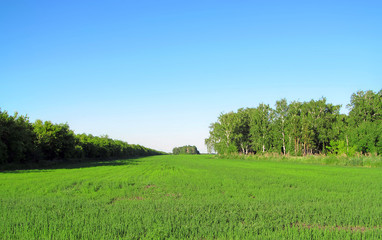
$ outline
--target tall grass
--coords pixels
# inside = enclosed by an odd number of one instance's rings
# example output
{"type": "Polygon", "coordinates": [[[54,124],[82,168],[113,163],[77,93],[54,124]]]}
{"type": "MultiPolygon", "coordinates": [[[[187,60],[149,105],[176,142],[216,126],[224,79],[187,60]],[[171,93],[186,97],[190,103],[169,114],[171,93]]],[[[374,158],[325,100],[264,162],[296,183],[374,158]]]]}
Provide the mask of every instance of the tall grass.
{"type": "Polygon", "coordinates": [[[374,155],[360,155],[349,157],[345,155],[341,156],[335,155],[316,155],[298,156],[282,155],[275,153],[267,153],[263,154],[259,154],[255,155],[251,154],[246,155],[242,154],[226,154],[216,155],[213,157],[217,158],[250,160],[261,161],[293,162],[312,164],[328,165],[341,166],[347,166],[370,167],[382,167],[382,157],[374,155]]]}

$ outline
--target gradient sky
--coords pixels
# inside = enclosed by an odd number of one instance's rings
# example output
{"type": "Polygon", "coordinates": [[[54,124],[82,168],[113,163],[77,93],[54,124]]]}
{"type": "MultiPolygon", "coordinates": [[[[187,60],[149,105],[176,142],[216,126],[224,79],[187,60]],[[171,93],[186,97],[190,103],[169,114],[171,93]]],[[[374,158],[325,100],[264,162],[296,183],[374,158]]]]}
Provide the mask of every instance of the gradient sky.
{"type": "Polygon", "coordinates": [[[382,87],[382,1],[324,1],[207,1],[32,1],[4,0],[0,2],[0,108],[11,113],[16,112],[29,115],[31,122],[40,119],[60,123],[67,122],[76,133],[107,134],[113,138],[169,152],[175,146],[196,145],[201,152],[205,152],[204,139],[208,136],[209,124],[217,120],[219,113],[232,111],[242,107],[255,107],[262,102],[273,105],[280,99],[307,101],[325,96],[330,103],[343,105],[342,112],[346,113],[351,94],[359,90],[370,90],[379,91],[382,87]]]}

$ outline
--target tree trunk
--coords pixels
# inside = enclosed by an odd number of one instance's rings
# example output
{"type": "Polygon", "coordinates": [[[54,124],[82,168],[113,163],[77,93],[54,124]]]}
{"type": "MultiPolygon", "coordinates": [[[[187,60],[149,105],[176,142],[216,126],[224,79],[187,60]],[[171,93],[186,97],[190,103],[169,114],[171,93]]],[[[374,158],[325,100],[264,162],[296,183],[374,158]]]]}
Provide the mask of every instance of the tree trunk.
{"type": "Polygon", "coordinates": [[[303,146],[303,154],[305,157],[306,153],[306,145],[304,141],[303,146]]]}
{"type": "Polygon", "coordinates": [[[347,153],[347,155],[349,150],[348,149],[348,138],[346,134],[346,141],[347,153]]]}
{"type": "Polygon", "coordinates": [[[323,141],[323,147],[322,152],[325,152],[325,143],[323,141]]]}
{"type": "Polygon", "coordinates": [[[297,148],[297,152],[295,153],[299,152],[300,148],[300,142],[298,137],[297,139],[297,146],[296,144],[297,148]]]}
{"type": "Polygon", "coordinates": [[[283,154],[285,155],[286,154],[285,143],[285,136],[284,132],[282,132],[283,138],[282,137],[283,143],[283,154]]]}

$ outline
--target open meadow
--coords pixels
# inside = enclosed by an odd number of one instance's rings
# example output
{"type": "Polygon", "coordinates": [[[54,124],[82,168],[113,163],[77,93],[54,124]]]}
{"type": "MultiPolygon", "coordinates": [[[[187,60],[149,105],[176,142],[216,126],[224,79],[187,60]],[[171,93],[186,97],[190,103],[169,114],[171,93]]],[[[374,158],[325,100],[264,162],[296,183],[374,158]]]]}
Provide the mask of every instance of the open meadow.
{"type": "Polygon", "coordinates": [[[372,168],[316,165],[291,162],[236,159],[218,159],[208,155],[189,156],[183,155],[164,155],[142,158],[91,163],[81,163],[40,170],[24,170],[0,172],[0,239],[284,239],[382,239],[382,168],[372,168]]]}

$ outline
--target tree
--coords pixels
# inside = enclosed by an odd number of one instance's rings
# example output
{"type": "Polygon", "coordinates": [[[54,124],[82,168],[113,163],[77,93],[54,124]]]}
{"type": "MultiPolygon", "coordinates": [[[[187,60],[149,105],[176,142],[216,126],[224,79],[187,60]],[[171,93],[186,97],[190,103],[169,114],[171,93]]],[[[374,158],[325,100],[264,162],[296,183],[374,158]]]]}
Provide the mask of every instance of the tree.
{"type": "Polygon", "coordinates": [[[34,141],[35,137],[32,126],[27,116],[21,116],[16,112],[13,116],[9,115],[6,111],[2,112],[0,108],[0,163],[26,163],[24,162],[35,160],[34,141]]]}
{"type": "Polygon", "coordinates": [[[69,129],[69,124],[54,124],[49,121],[42,122],[41,120],[37,120],[34,124],[34,131],[36,135],[36,145],[43,155],[43,158],[47,160],[60,159],[71,158],[75,152],[75,148],[76,140],[73,131],[69,129]]]}
{"type": "Polygon", "coordinates": [[[287,133],[288,115],[289,107],[286,99],[285,98],[276,102],[275,119],[275,126],[276,134],[278,135],[277,140],[281,140],[282,146],[282,152],[285,156],[286,152],[286,143],[287,133]]]}
{"type": "Polygon", "coordinates": [[[177,147],[173,148],[173,153],[174,155],[183,154],[200,154],[196,147],[197,146],[193,146],[187,145],[188,146],[177,147]]]}
{"type": "Polygon", "coordinates": [[[250,134],[252,142],[253,149],[257,152],[264,152],[272,147],[271,143],[271,133],[270,135],[272,125],[273,117],[273,111],[268,105],[264,104],[260,104],[258,107],[249,111],[250,125],[250,134]]]}
{"type": "Polygon", "coordinates": [[[343,127],[341,120],[340,113],[340,105],[335,105],[326,103],[326,98],[322,98],[322,99],[316,102],[316,113],[314,117],[315,118],[314,127],[317,151],[325,153],[326,152],[326,148],[330,143],[331,140],[338,140],[340,136],[342,131],[341,126],[343,127]]]}
{"type": "Polygon", "coordinates": [[[362,122],[361,124],[354,128],[349,129],[350,141],[350,145],[355,147],[358,151],[364,154],[369,153],[373,153],[382,154],[382,121],[377,121],[373,122],[362,122]]]}
{"type": "Polygon", "coordinates": [[[349,136],[349,141],[351,146],[356,146],[357,150],[363,153],[381,153],[380,146],[382,145],[381,141],[382,131],[382,90],[377,93],[370,91],[359,91],[351,96],[351,100],[348,106],[350,110],[349,115],[349,129],[347,132],[349,136]]]}
{"type": "Polygon", "coordinates": [[[349,111],[349,117],[351,125],[355,126],[359,125],[363,122],[374,122],[382,119],[382,90],[375,94],[373,91],[359,91],[356,93],[352,94],[350,104],[348,104],[349,111]]]}
{"type": "Polygon", "coordinates": [[[233,135],[233,142],[234,140],[236,146],[239,151],[244,154],[248,154],[250,151],[251,142],[250,135],[250,128],[249,126],[250,122],[249,111],[248,109],[244,109],[240,108],[233,119],[234,130],[233,135]]]}
{"type": "Polygon", "coordinates": [[[64,160],[71,158],[105,158],[144,156],[162,154],[161,152],[138,145],[132,145],[119,140],[113,140],[106,135],[99,137],[83,134],[76,135],[70,129],[68,124],[54,124],[49,121],[44,121],[38,120],[32,124],[27,116],[21,116],[16,113],[10,116],[7,112],[0,109],[0,165],[11,163],[26,163],[43,159],[48,160],[53,160],[57,159],[64,160]]]}
{"type": "Polygon", "coordinates": [[[229,113],[220,115],[217,122],[210,125],[210,137],[205,140],[206,145],[209,149],[209,151],[213,149],[219,153],[232,153],[237,152],[237,148],[234,139],[235,124],[234,123],[235,113],[231,112],[229,113]]]}
{"type": "Polygon", "coordinates": [[[382,141],[382,90],[377,93],[370,91],[360,91],[352,95],[351,99],[349,116],[340,113],[340,105],[334,105],[327,102],[326,98],[304,102],[294,101],[289,104],[285,98],[276,102],[276,109],[274,110],[265,104],[261,104],[256,108],[239,109],[238,111],[220,115],[217,122],[210,124],[210,136],[205,141],[209,151],[213,149],[219,153],[243,153],[247,154],[250,152],[261,153],[274,151],[285,154],[303,155],[319,153],[326,153],[328,149],[332,152],[343,153],[342,146],[346,146],[346,154],[351,154],[354,149],[363,153],[381,153],[382,141]],[[340,147],[342,150],[333,150],[340,147]]]}

